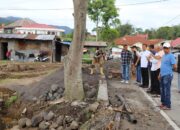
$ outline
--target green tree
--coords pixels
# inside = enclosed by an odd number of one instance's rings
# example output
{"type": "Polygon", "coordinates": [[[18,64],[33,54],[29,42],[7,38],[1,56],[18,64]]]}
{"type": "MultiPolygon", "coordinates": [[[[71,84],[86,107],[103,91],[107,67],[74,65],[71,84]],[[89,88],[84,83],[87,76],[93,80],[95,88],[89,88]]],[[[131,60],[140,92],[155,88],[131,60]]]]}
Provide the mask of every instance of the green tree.
{"type": "Polygon", "coordinates": [[[143,32],[146,34],[148,34],[149,39],[155,39],[157,37],[156,34],[156,30],[152,28],[151,29],[147,29],[143,32]]]}
{"type": "Polygon", "coordinates": [[[89,0],[88,5],[88,15],[91,20],[96,23],[96,28],[95,26],[96,34],[96,41],[98,41],[99,29],[100,29],[99,25],[100,23],[103,27],[107,27],[106,28],[110,26],[112,21],[118,17],[118,13],[117,9],[115,5],[115,0],[89,0]]]}
{"type": "Polygon", "coordinates": [[[143,34],[144,32],[142,28],[135,28],[135,32],[139,34],[143,34]]]}
{"type": "Polygon", "coordinates": [[[174,29],[174,35],[173,39],[175,39],[179,37],[180,37],[180,25],[177,25],[173,27],[174,29]]]}
{"type": "Polygon", "coordinates": [[[174,29],[171,27],[167,27],[169,26],[165,27],[160,27],[157,31],[157,36],[156,37],[158,38],[170,40],[174,38],[173,37],[174,29]]]}
{"type": "Polygon", "coordinates": [[[114,40],[115,39],[119,36],[119,32],[115,29],[107,28],[102,28],[101,31],[100,39],[104,41],[106,41],[110,43],[112,43],[114,40]]]}
{"type": "Polygon", "coordinates": [[[126,35],[131,35],[135,33],[135,29],[134,29],[133,25],[132,25],[128,23],[125,24],[120,26],[118,30],[119,30],[120,36],[121,37],[125,36],[126,35]]]}

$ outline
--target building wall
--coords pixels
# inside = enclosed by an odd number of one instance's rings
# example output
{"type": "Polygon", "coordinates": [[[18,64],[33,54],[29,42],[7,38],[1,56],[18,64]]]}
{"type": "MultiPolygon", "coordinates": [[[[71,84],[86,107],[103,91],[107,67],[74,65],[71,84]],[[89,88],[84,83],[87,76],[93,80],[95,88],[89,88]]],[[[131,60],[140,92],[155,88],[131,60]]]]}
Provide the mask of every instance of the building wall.
{"type": "MultiPolygon", "coordinates": [[[[7,42],[8,44],[8,50],[12,50],[11,57],[11,59],[16,61],[21,60],[27,61],[29,60],[33,60],[29,58],[30,53],[31,54],[35,54],[33,55],[36,56],[39,54],[39,51],[47,51],[49,55],[50,61],[52,58],[52,41],[29,41],[25,40],[27,41],[21,40],[2,40],[1,38],[0,42],[0,46],[1,48],[1,43],[3,42],[7,42]],[[15,56],[15,52],[23,53],[25,55],[25,59],[20,59],[16,54],[15,56]]],[[[1,61],[1,57],[0,55],[0,59],[1,61]]]]}
{"type": "Polygon", "coordinates": [[[50,30],[40,30],[36,29],[38,30],[34,29],[15,29],[15,33],[26,34],[36,34],[49,35],[47,34],[53,35],[62,36],[63,32],[50,30]]]}

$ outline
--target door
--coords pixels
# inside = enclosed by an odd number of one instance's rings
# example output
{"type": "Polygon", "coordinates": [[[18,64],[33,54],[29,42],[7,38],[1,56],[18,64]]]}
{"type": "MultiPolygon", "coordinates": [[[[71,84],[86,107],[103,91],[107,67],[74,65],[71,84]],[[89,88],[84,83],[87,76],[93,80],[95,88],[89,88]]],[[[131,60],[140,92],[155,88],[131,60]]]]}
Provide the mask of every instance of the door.
{"type": "Polygon", "coordinates": [[[2,44],[1,42],[1,49],[0,54],[1,52],[1,58],[2,60],[6,60],[7,59],[6,54],[6,53],[8,50],[8,43],[7,42],[3,42],[2,44]]]}
{"type": "Polygon", "coordinates": [[[55,49],[56,47],[55,52],[56,55],[55,56],[55,61],[57,62],[61,62],[61,50],[62,46],[60,42],[56,41],[55,44],[55,49]]]}

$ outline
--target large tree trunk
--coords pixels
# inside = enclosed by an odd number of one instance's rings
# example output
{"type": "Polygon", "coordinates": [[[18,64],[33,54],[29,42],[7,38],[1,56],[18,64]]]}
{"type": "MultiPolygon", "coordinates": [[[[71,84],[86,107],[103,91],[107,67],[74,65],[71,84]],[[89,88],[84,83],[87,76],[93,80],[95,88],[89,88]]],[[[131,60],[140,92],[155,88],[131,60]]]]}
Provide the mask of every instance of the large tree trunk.
{"type": "Polygon", "coordinates": [[[71,44],[69,52],[66,58],[65,57],[64,66],[65,69],[64,74],[65,96],[68,100],[81,100],[84,98],[84,94],[82,76],[82,59],[83,47],[85,38],[86,24],[86,20],[87,4],[87,0],[73,0],[74,6],[74,28],[73,43],[71,44]]]}

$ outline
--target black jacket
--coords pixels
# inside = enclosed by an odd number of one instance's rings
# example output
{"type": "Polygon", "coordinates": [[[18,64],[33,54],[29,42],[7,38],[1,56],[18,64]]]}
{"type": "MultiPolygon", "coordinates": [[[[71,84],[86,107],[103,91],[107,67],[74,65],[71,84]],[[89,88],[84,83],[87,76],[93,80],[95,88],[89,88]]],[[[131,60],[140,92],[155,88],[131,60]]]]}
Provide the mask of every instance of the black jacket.
{"type": "Polygon", "coordinates": [[[177,69],[178,73],[180,73],[180,53],[178,56],[178,60],[177,69]]]}

